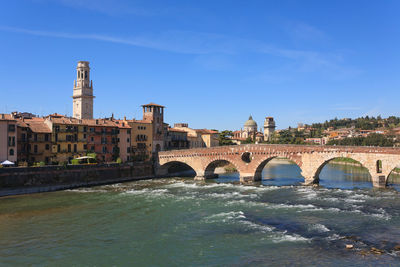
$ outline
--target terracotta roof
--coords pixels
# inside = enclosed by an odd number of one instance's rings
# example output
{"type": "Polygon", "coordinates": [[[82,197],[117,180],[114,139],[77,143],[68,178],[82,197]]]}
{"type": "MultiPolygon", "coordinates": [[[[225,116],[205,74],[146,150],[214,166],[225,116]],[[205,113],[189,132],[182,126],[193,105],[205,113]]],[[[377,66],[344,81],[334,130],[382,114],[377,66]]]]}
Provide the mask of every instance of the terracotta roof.
{"type": "Polygon", "coordinates": [[[17,121],[17,125],[20,127],[25,127],[23,128],[28,127],[28,124],[21,119],[18,119],[17,121]]]}
{"type": "Polygon", "coordinates": [[[172,128],[169,128],[168,131],[175,132],[181,132],[186,133],[186,131],[184,130],[172,128]]]}
{"type": "Polygon", "coordinates": [[[134,122],[139,123],[152,124],[152,122],[151,121],[141,120],[137,120],[131,119],[133,120],[126,120],[126,122],[131,122],[136,123],[134,122]]]}
{"type": "Polygon", "coordinates": [[[128,122],[123,120],[115,120],[114,122],[116,123],[117,127],[123,129],[121,128],[127,129],[131,129],[131,126],[129,126],[128,122]]]}
{"type": "Polygon", "coordinates": [[[52,133],[52,130],[43,122],[37,122],[31,121],[33,122],[28,123],[29,127],[30,128],[32,132],[37,133],[52,133]]]}
{"type": "Polygon", "coordinates": [[[62,124],[77,125],[81,125],[84,120],[81,120],[73,118],[64,117],[53,116],[49,116],[49,118],[53,123],[58,124],[62,124]]]}
{"type": "Polygon", "coordinates": [[[54,113],[47,116],[48,117],[65,117],[65,116],[60,114],[54,113]]]}
{"type": "Polygon", "coordinates": [[[82,121],[82,123],[80,124],[94,127],[118,127],[117,123],[114,121],[107,119],[85,119],[80,121],[82,121]]]}
{"type": "Polygon", "coordinates": [[[195,129],[196,133],[207,134],[216,134],[219,132],[215,131],[206,129],[195,129]]]}
{"type": "Polygon", "coordinates": [[[12,116],[11,114],[0,114],[0,120],[4,120],[15,121],[15,120],[12,116]]]}
{"type": "Polygon", "coordinates": [[[155,106],[164,108],[166,107],[158,104],[156,104],[152,102],[151,103],[143,105],[142,106],[142,107],[151,106],[155,106]]]}

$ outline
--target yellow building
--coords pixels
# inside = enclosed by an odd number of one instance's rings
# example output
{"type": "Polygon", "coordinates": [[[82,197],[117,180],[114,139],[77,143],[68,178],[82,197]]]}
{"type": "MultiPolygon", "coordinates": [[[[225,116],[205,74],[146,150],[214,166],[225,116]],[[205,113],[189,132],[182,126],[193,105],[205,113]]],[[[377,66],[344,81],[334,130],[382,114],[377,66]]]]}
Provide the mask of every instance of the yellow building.
{"type": "Polygon", "coordinates": [[[152,155],[153,125],[151,121],[139,120],[124,120],[131,128],[131,155],[133,160],[144,160],[151,159],[152,155]]]}
{"type": "Polygon", "coordinates": [[[184,123],[177,123],[179,124],[175,124],[173,129],[182,130],[186,132],[187,132],[187,138],[189,142],[189,148],[211,147],[218,146],[219,144],[218,137],[218,133],[219,132],[206,129],[192,129],[188,127],[188,124],[184,123]]]}
{"type": "Polygon", "coordinates": [[[88,126],[82,124],[82,120],[78,119],[70,118],[57,114],[53,114],[45,117],[45,123],[52,131],[51,141],[52,145],[51,149],[53,154],[52,161],[60,163],[63,162],[67,162],[74,158],[85,155],[87,151],[87,144],[88,126]]]}

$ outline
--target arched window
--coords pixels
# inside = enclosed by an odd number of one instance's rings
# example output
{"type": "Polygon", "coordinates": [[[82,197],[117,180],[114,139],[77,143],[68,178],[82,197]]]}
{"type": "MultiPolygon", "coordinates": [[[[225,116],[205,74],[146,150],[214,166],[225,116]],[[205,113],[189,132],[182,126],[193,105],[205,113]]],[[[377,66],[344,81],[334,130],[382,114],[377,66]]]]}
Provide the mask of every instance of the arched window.
{"type": "Polygon", "coordinates": [[[382,161],[381,160],[377,160],[376,165],[376,172],[378,173],[382,173],[382,161]]]}
{"type": "Polygon", "coordinates": [[[14,149],[10,149],[9,154],[10,156],[14,156],[14,149]]]}

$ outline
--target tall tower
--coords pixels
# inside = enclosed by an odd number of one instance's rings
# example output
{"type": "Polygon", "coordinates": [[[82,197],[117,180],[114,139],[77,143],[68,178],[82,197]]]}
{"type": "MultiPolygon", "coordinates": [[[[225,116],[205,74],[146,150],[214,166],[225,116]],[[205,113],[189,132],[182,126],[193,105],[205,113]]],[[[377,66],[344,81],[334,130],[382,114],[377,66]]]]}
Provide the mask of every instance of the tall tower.
{"type": "Polygon", "coordinates": [[[73,117],[79,119],[93,119],[93,98],[94,100],[93,91],[93,85],[90,79],[90,69],[88,61],[79,61],[77,67],[77,79],[74,83],[73,94],[72,99],[73,97],[73,117]]]}
{"type": "Polygon", "coordinates": [[[271,141],[271,139],[276,127],[275,125],[275,121],[274,121],[273,117],[266,117],[264,123],[264,141],[271,141]]]}
{"type": "Polygon", "coordinates": [[[164,106],[153,103],[151,103],[146,105],[142,105],[143,109],[143,119],[144,121],[148,121],[152,123],[153,131],[153,152],[156,152],[164,150],[164,110],[164,106]]]}

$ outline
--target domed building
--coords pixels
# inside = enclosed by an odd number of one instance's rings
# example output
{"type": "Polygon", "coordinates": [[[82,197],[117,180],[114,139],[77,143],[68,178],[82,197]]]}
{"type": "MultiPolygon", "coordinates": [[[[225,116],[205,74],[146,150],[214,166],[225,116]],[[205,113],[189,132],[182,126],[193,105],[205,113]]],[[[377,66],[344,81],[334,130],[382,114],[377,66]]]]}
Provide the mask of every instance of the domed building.
{"type": "Polygon", "coordinates": [[[256,142],[269,141],[273,132],[275,128],[275,123],[272,117],[268,117],[266,118],[266,122],[264,124],[264,135],[261,131],[263,130],[258,131],[257,129],[258,125],[257,125],[256,121],[254,121],[251,115],[250,115],[248,120],[244,123],[244,127],[240,130],[236,131],[233,132],[233,136],[232,139],[235,143],[239,144],[241,143],[250,137],[252,140],[256,142]]]}
{"type": "Polygon", "coordinates": [[[248,133],[252,133],[257,132],[257,124],[253,119],[251,115],[250,115],[248,120],[244,123],[244,132],[248,133]]]}

